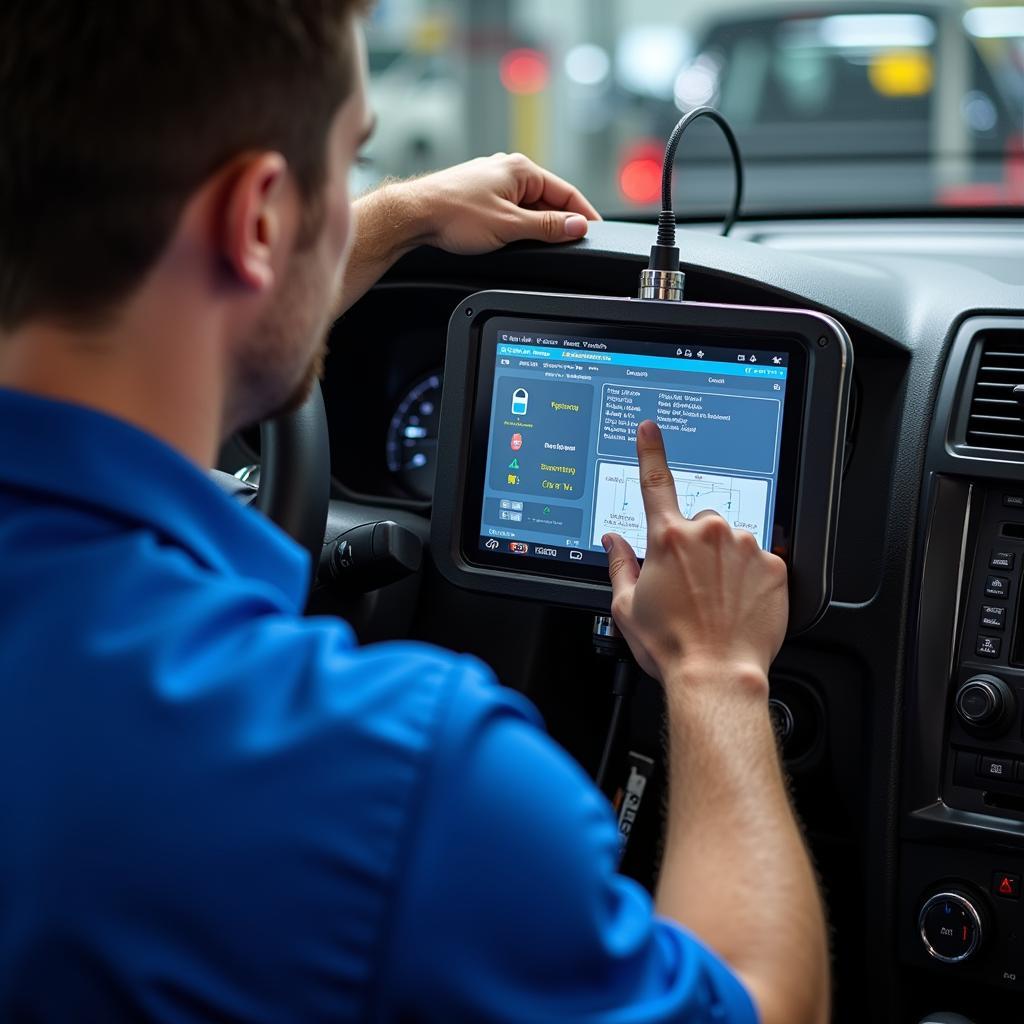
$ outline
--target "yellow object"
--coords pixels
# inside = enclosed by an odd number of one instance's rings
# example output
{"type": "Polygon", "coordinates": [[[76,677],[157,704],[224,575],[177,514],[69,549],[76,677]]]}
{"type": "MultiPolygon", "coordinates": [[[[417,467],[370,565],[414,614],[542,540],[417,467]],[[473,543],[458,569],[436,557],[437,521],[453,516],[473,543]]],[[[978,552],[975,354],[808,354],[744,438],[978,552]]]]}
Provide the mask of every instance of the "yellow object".
{"type": "Polygon", "coordinates": [[[546,94],[542,92],[523,94],[510,94],[511,111],[510,126],[510,140],[511,150],[523,153],[535,161],[542,164],[546,162],[545,127],[546,94]]]}
{"type": "Polygon", "coordinates": [[[420,20],[413,31],[409,47],[416,52],[430,54],[440,53],[448,44],[451,36],[451,29],[449,21],[443,16],[434,14],[427,16],[420,20]]]}
{"type": "Polygon", "coordinates": [[[931,91],[934,81],[934,65],[931,55],[925,50],[915,49],[883,52],[877,55],[869,65],[869,80],[877,92],[889,98],[918,97],[925,96],[931,91]]]}

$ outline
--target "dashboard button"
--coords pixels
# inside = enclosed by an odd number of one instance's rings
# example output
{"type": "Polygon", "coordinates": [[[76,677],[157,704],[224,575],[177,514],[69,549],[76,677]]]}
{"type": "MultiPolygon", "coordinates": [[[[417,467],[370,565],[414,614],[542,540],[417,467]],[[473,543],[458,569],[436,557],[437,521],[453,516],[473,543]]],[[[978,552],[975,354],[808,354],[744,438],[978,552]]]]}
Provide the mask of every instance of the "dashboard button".
{"type": "Polygon", "coordinates": [[[995,637],[981,636],[977,637],[976,655],[988,658],[998,658],[1001,648],[1001,640],[995,637]]]}
{"type": "Polygon", "coordinates": [[[1010,508],[1024,508],[1024,494],[1004,494],[1002,500],[1003,506],[1010,508]]]}
{"type": "Polygon", "coordinates": [[[1004,598],[1009,596],[1009,579],[999,576],[989,576],[986,581],[985,590],[985,595],[991,597],[1002,597],[1004,598]]]}
{"type": "Polygon", "coordinates": [[[991,892],[995,895],[1008,899],[1019,899],[1020,895],[1021,878],[1019,874],[998,871],[993,874],[991,892]]]}
{"type": "Polygon", "coordinates": [[[982,942],[983,934],[981,915],[970,899],[958,892],[944,892],[931,897],[924,905],[918,919],[920,935],[926,950],[930,956],[943,963],[959,963],[971,958],[982,942]]]}
{"type": "Polygon", "coordinates": [[[980,620],[980,624],[983,628],[1003,630],[1005,626],[1005,614],[1006,610],[1005,606],[983,605],[980,620]]]}
{"type": "Polygon", "coordinates": [[[958,689],[955,700],[956,711],[964,727],[973,732],[993,734],[1004,730],[1009,721],[1014,717],[1016,702],[1013,690],[1000,678],[986,674],[978,674],[964,682],[958,689]]]}
{"type": "Polygon", "coordinates": [[[1007,551],[991,551],[990,557],[989,568],[1010,571],[1014,569],[1015,553],[1007,551]]]}
{"type": "Polygon", "coordinates": [[[979,763],[979,774],[984,778],[1000,781],[1014,781],[1014,760],[981,756],[979,763]]]}

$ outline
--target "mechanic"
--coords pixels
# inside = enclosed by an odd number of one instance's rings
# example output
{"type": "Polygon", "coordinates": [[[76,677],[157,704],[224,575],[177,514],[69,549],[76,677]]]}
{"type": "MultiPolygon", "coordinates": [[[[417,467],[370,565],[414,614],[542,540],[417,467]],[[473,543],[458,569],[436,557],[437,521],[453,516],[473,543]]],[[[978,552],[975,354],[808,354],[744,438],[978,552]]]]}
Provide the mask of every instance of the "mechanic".
{"type": "Polygon", "coordinates": [[[637,440],[651,536],[643,570],[622,537],[607,537],[616,618],[642,668],[664,684],[669,705],[671,780],[666,846],[656,901],[616,871],[617,834],[608,802],[544,732],[535,711],[470,658],[405,642],[358,648],[344,622],[301,616],[309,579],[306,554],[270,522],[226,497],[205,474],[230,433],[302,402],[321,369],[325,328],[403,253],[420,244],[474,254],[523,238],[560,242],[582,236],[597,212],[570,186],[521,156],[497,155],[348,201],[347,174],[370,129],[362,4],[351,0],[184,0],[118,5],[85,0],[7,0],[0,8],[0,688],[0,1013],[2,1021],[284,1021],[391,1020],[562,1022],[825,1022],[829,1000],[825,926],[814,874],[789,802],[767,711],[767,670],[783,639],[787,615],[785,566],[716,516],[681,518],[657,427],[644,423],[637,440]]]}

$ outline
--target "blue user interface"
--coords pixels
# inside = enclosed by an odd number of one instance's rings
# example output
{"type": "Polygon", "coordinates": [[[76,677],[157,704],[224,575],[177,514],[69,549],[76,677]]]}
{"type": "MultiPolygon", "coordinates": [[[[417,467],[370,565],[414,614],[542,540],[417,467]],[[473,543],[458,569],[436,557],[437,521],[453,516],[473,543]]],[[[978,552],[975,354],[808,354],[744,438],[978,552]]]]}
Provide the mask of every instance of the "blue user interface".
{"type": "Polygon", "coordinates": [[[618,340],[557,333],[525,334],[501,322],[490,330],[495,359],[480,538],[481,551],[580,564],[605,565],[601,537],[609,531],[624,535],[642,559],[646,549],[646,524],[635,445],[637,428],[644,419],[656,420],[662,431],[681,511],[687,517],[712,508],[736,528],[751,532],[766,550],[771,545],[789,359],[786,351],[744,350],[710,343],[618,340]]]}

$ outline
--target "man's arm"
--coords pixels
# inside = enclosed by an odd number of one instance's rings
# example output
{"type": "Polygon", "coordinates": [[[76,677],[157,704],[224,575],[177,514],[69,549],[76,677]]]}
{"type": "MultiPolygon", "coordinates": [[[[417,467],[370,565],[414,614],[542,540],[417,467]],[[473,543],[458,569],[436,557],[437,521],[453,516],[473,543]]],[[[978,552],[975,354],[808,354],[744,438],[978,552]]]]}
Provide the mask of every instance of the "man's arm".
{"type": "Polygon", "coordinates": [[[667,839],[656,903],[658,912],[692,930],[722,956],[744,980],[759,1007],[763,1024],[823,1024],[829,1016],[829,980],[824,916],[814,873],[788,798],[767,708],[768,670],[783,640],[787,616],[786,570],[780,559],[761,551],[752,535],[733,530],[715,513],[703,513],[688,522],[681,516],[659,429],[648,421],[637,432],[641,478],[648,523],[648,545],[642,570],[626,540],[614,534],[606,538],[614,593],[613,614],[641,665],[665,686],[669,718],[670,792],[667,839]]]}
{"type": "Polygon", "coordinates": [[[380,971],[380,1019],[572,1024],[758,1024],[750,992],[721,958],[677,925],[656,917],[650,896],[638,883],[617,873],[619,837],[609,804],[576,763],[541,731],[539,715],[516,694],[495,686],[488,675],[464,660],[438,726],[422,788],[417,792],[414,828],[396,894],[387,952],[380,971]]]}
{"type": "Polygon", "coordinates": [[[595,209],[573,186],[519,154],[499,154],[486,158],[479,158],[433,174],[406,181],[388,181],[354,202],[355,234],[337,311],[338,316],[356,302],[398,259],[419,245],[432,245],[454,253],[469,255],[493,251],[508,243],[528,239],[558,243],[579,239],[587,233],[587,221],[601,219],[595,209]]]}

